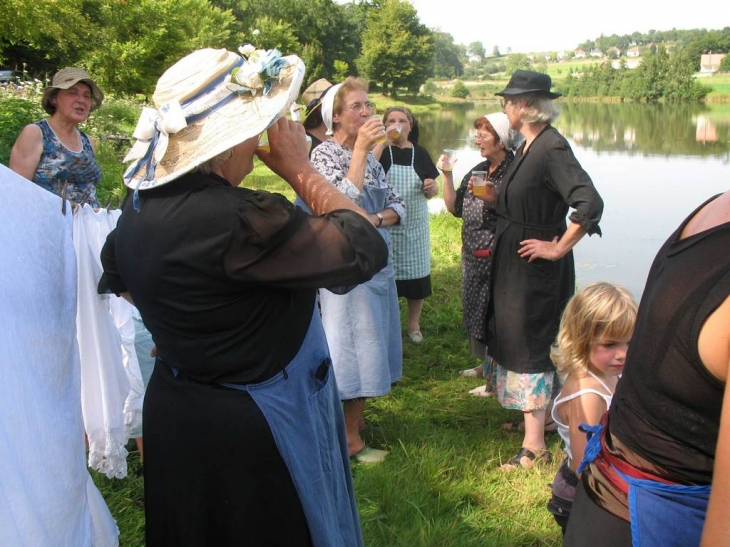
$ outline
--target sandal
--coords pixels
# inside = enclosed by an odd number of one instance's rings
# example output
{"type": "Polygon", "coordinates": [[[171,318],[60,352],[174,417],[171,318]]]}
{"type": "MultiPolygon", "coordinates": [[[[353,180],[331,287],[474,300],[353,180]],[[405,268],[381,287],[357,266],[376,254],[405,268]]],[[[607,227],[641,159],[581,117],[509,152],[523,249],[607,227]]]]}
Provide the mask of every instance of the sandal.
{"type": "Polygon", "coordinates": [[[542,449],[534,452],[524,447],[521,447],[517,454],[507,462],[498,468],[502,471],[511,471],[520,468],[531,469],[537,463],[546,463],[548,464],[552,462],[552,454],[546,449],[542,449]]]}
{"type": "Polygon", "coordinates": [[[481,364],[476,367],[472,368],[463,370],[459,372],[459,377],[471,377],[475,378],[477,377],[481,377],[483,373],[483,368],[481,364]]]}
{"type": "Polygon", "coordinates": [[[487,385],[483,385],[468,391],[469,394],[478,397],[496,397],[496,393],[487,389],[487,385]]]}
{"type": "Polygon", "coordinates": [[[353,459],[359,463],[370,464],[378,464],[384,462],[386,457],[391,453],[389,451],[372,448],[371,446],[365,445],[360,451],[350,456],[351,461],[353,459]]]}

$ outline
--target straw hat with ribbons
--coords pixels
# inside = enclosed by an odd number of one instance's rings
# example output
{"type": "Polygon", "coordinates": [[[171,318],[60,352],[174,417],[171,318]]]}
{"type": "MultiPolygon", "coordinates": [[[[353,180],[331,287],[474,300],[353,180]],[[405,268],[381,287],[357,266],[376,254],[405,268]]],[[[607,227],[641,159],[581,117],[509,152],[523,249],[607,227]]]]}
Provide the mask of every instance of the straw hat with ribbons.
{"type": "Polygon", "coordinates": [[[282,57],[277,50],[254,50],[252,46],[240,47],[243,56],[224,49],[204,49],[193,52],[170,67],[158,81],[153,98],[155,108],[144,108],[133,135],[137,140],[124,161],[133,161],[124,176],[125,184],[136,191],[151,189],[170,182],[191,171],[208,160],[261,133],[285,113],[296,98],[303,79],[305,68],[303,62],[296,56],[282,57]]]}

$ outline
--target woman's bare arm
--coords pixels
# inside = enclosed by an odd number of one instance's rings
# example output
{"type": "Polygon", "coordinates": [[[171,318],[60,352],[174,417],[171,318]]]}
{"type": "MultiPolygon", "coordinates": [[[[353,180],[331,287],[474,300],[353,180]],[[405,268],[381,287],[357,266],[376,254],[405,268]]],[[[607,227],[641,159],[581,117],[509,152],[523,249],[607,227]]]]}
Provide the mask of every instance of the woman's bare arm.
{"type": "Polygon", "coordinates": [[[12,149],[9,161],[9,167],[14,171],[28,180],[32,180],[34,176],[42,155],[43,149],[43,139],[41,130],[36,124],[29,124],[23,128],[16,141],[12,149]]]}
{"type": "MultiPolygon", "coordinates": [[[[724,393],[719,433],[717,442],[711,495],[702,538],[702,547],[730,546],[730,520],[727,516],[730,512],[730,391],[726,386],[724,393]]],[[[721,306],[710,315],[701,329],[698,342],[698,347],[701,359],[710,372],[726,383],[730,372],[730,297],[728,297],[721,306]]]]}

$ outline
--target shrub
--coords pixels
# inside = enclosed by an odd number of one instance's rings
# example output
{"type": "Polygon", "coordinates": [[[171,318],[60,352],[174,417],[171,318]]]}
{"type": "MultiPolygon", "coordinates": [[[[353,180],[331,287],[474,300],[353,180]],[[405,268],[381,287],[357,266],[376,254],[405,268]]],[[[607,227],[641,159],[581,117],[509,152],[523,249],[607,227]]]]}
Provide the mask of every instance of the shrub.
{"type": "Polygon", "coordinates": [[[464,99],[470,96],[470,92],[466,86],[461,80],[457,80],[455,84],[451,90],[451,95],[452,97],[464,99]]]}

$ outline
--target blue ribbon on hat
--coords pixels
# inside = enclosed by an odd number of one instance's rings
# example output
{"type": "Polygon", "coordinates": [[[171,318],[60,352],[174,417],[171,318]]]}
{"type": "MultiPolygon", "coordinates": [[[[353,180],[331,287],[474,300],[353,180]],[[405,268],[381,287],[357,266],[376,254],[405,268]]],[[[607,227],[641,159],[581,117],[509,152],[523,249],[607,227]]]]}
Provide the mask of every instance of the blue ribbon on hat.
{"type": "MultiPolygon", "coordinates": [[[[139,131],[153,132],[151,138],[142,140],[148,140],[149,144],[145,153],[124,175],[124,180],[132,180],[137,173],[144,167],[146,176],[140,177],[133,194],[133,205],[136,212],[140,211],[139,189],[143,181],[150,181],[154,179],[157,162],[155,158],[158,145],[163,137],[166,147],[168,134],[173,134],[186,127],[208,116],[239,96],[234,93],[229,93],[223,99],[195,114],[179,119],[179,113],[213,91],[226,81],[230,73],[226,72],[215,79],[184,103],[176,106],[177,101],[170,101],[160,106],[153,119],[150,115],[152,108],[142,112],[138,126],[139,131]],[[165,128],[166,121],[172,124],[172,128],[165,128]]],[[[239,59],[235,64],[234,68],[244,64],[244,59],[239,59]]]]}

